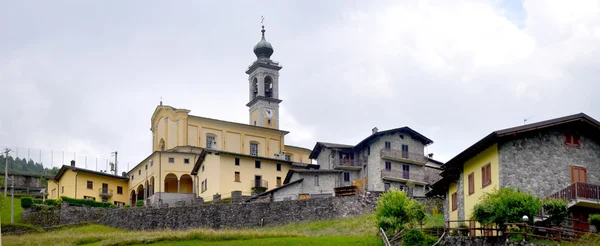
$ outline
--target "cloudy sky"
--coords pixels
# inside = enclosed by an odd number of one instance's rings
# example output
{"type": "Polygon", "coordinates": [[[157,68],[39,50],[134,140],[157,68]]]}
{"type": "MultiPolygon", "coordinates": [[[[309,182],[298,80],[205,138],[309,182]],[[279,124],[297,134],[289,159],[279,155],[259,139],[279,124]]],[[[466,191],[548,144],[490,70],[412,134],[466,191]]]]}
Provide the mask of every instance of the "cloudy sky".
{"type": "Polygon", "coordinates": [[[360,1],[5,1],[0,5],[0,105],[0,146],[19,150],[20,158],[29,155],[46,163],[61,164],[63,150],[69,160],[74,155],[80,165],[110,158],[110,152],[118,150],[120,162],[134,165],[151,153],[150,116],[162,97],[165,104],[191,110],[191,114],[244,123],[248,121],[246,68],[255,58],[251,48],[260,40],[260,16],[265,15],[266,37],[274,46],[273,59],[280,62],[281,129],[291,131],[285,143],[310,148],[318,141],[355,144],[367,136],[375,126],[381,129],[409,126],[435,141],[428,149],[439,160],[446,161],[493,130],[521,125],[526,117],[531,122],[582,112],[600,120],[600,87],[597,77],[600,59],[600,0],[484,1],[360,1]]]}

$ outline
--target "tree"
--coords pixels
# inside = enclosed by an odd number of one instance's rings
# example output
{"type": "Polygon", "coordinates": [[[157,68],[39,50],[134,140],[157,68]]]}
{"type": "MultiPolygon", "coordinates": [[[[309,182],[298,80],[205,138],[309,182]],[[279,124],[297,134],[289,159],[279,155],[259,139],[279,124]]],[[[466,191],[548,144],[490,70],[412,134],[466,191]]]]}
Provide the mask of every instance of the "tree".
{"type": "MultiPolygon", "coordinates": [[[[534,196],[528,193],[521,192],[520,190],[511,188],[499,188],[501,189],[496,189],[491,193],[486,193],[481,199],[480,203],[474,206],[474,211],[471,219],[477,220],[484,225],[495,224],[503,228],[505,223],[518,223],[522,222],[522,216],[526,215],[530,218],[532,218],[538,214],[542,207],[542,203],[539,197],[534,196]]],[[[529,220],[532,224],[533,219],[529,220]]]]}
{"type": "Polygon", "coordinates": [[[418,201],[414,200],[412,200],[410,205],[409,207],[410,217],[422,228],[424,222],[426,217],[426,206],[422,203],[418,201]]]}
{"type": "Polygon", "coordinates": [[[409,206],[411,206],[411,202],[404,192],[399,191],[394,189],[391,189],[378,198],[376,209],[376,213],[378,226],[385,230],[387,234],[388,233],[392,233],[394,234],[402,229],[407,222],[411,221],[409,210],[409,206]]]}

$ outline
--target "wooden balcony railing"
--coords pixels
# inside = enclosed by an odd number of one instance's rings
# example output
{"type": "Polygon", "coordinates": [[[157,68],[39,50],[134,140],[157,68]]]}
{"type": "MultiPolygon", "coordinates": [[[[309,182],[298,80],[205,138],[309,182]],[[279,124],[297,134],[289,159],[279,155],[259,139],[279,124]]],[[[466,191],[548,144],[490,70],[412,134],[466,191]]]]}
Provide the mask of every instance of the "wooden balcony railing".
{"type": "Polygon", "coordinates": [[[576,182],[557,192],[549,196],[558,199],[562,199],[568,201],[577,199],[600,200],[600,185],[578,182],[576,182]]]}
{"type": "Polygon", "coordinates": [[[341,159],[337,158],[333,160],[333,164],[334,168],[337,167],[354,167],[361,168],[362,166],[363,165],[367,163],[367,160],[365,159],[341,159]]]}
{"type": "Polygon", "coordinates": [[[416,163],[424,164],[427,163],[427,159],[421,151],[421,153],[405,151],[394,149],[389,149],[385,148],[380,151],[381,158],[388,158],[398,160],[404,160],[416,163]]]}

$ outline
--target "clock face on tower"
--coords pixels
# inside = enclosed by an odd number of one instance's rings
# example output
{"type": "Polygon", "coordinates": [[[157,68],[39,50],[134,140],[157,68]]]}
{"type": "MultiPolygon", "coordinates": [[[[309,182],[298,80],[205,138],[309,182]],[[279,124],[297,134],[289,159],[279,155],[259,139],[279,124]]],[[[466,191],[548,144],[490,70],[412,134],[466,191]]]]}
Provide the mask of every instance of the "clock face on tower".
{"type": "Polygon", "coordinates": [[[273,109],[267,108],[265,108],[265,114],[268,119],[272,119],[274,115],[274,113],[273,109]]]}

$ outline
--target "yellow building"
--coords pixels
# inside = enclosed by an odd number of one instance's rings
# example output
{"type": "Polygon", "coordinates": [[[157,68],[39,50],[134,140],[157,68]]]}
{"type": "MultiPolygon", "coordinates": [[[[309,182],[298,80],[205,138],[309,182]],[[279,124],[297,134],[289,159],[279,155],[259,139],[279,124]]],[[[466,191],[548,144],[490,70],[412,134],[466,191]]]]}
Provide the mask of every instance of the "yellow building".
{"type": "Polygon", "coordinates": [[[109,202],[121,207],[126,204],[128,200],[127,192],[128,186],[128,178],[107,173],[99,172],[76,167],[73,160],[71,166],[64,165],[53,179],[48,180],[48,198],[53,199],[57,199],[62,196],[79,199],[88,199],[100,202],[109,202]]]}
{"type": "MultiPolygon", "coordinates": [[[[288,171],[294,166],[305,167],[311,163],[310,157],[311,149],[285,145],[285,137],[289,132],[279,129],[279,102],[279,70],[283,67],[269,58],[273,52],[272,45],[266,41],[263,27],[261,41],[253,48],[257,59],[247,68],[248,79],[249,101],[246,105],[249,109],[249,124],[236,123],[192,115],[189,110],[176,108],[159,103],[151,117],[152,153],[126,173],[125,190],[127,198],[123,200],[132,205],[139,199],[153,204],[162,202],[172,204],[176,202],[187,202],[199,198],[212,201],[214,195],[222,194],[224,198],[230,195],[232,191],[239,191],[244,195],[277,187],[281,185],[288,171]]],[[[101,174],[96,176],[97,180],[104,178],[101,174]]],[[[80,185],[72,188],[81,190],[80,185]]],[[[79,183],[85,187],[85,183],[79,183]]]]}

